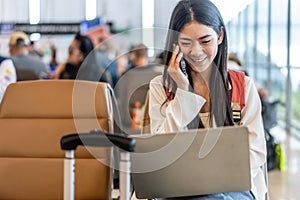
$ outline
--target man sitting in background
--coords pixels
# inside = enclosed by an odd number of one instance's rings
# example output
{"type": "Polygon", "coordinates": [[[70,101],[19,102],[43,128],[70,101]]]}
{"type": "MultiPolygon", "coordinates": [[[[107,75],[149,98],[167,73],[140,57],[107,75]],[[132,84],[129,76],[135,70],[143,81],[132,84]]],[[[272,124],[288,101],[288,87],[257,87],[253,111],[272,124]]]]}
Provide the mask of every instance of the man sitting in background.
{"type": "Polygon", "coordinates": [[[36,74],[36,76],[32,76],[32,79],[45,78],[44,76],[47,74],[47,66],[42,60],[37,58],[30,55],[29,54],[28,46],[30,45],[30,41],[26,33],[22,32],[16,32],[11,35],[9,42],[9,51],[13,62],[17,72],[17,80],[22,80],[20,72],[20,70],[26,70],[32,72],[32,74],[36,74]]]}
{"type": "MultiPolygon", "coordinates": [[[[130,49],[129,55],[129,59],[131,64],[128,69],[119,79],[114,89],[118,100],[121,119],[123,131],[129,134],[132,133],[139,133],[140,126],[133,126],[134,119],[134,115],[133,111],[137,109],[142,109],[143,105],[145,102],[147,94],[149,87],[149,83],[151,79],[158,75],[162,74],[163,67],[156,64],[149,63],[148,56],[148,48],[143,44],[137,44],[130,49]],[[136,105],[140,105],[140,108],[136,108],[136,105]]],[[[138,124],[142,123],[140,121],[136,123],[138,124]]],[[[139,116],[140,120],[143,120],[139,116]]]]}

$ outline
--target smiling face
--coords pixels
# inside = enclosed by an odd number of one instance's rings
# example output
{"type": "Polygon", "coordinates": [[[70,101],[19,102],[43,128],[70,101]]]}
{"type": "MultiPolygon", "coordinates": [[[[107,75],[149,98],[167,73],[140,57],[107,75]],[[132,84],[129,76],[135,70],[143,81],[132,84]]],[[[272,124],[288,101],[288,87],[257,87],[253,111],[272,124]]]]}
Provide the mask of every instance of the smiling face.
{"type": "Polygon", "coordinates": [[[195,21],[193,21],[183,26],[182,30],[181,30],[178,38],[178,42],[180,49],[183,53],[185,60],[190,64],[191,70],[197,73],[206,71],[211,65],[218,51],[218,45],[222,43],[223,37],[223,32],[222,28],[219,35],[215,32],[213,28],[202,24],[195,21]]]}

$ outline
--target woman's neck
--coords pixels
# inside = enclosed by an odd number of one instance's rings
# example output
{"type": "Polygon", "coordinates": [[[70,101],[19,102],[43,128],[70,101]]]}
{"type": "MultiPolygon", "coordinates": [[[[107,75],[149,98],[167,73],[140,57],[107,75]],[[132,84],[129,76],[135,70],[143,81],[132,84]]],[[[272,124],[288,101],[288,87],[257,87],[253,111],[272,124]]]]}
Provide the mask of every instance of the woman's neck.
{"type": "Polygon", "coordinates": [[[196,72],[192,70],[191,71],[191,75],[193,82],[193,84],[198,83],[196,84],[207,85],[209,84],[209,80],[211,75],[211,67],[208,68],[208,69],[202,72],[196,72]]]}
{"type": "Polygon", "coordinates": [[[195,93],[201,96],[206,99],[206,102],[200,111],[202,113],[209,112],[210,110],[210,98],[209,81],[211,73],[211,66],[209,69],[203,72],[199,73],[200,72],[191,71],[191,74],[193,82],[193,88],[195,93]]]}

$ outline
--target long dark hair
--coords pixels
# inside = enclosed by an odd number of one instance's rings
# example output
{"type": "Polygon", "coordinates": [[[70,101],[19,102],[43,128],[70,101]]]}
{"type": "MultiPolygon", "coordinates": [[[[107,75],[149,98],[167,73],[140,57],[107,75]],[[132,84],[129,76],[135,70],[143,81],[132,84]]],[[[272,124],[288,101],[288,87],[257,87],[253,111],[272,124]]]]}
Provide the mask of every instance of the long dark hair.
{"type": "Polygon", "coordinates": [[[77,64],[76,65],[68,62],[66,63],[66,67],[64,71],[60,74],[60,79],[86,79],[86,77],[83,77],[87,74],[82,72],[85,68],[85,71],[87,71],[91,68],[89,67],[82,67],[84,62],[93,50],[94,48],[94,46],[91,39],[88,37],[79,33],[76,33],[76,34],[73,40],[77,41],[79,44],[79,49],[81,53],[83,56],[83,60],[82,60],[77,64]]]}
{"type": "Polygon", "coordinates": [[[80,44],[79,48],[81,52],[84,56],[84,59],[94,48],[94,46],[92,41],[89,37],[82,35],[79,33],[76,34],[74,39],[78,41],[79,41],[80,44]]]}
{"type": "MultiPolygon", "coordinates": [[[[173,44],[177,43],[179,33],[185,25],[193,20],[210,27],[219,35],[222,28],[224,37],[221,44],[219,44],[217,54],[212,64],[212,69],[211,76],[209,80],[210,100],[210,107],[211,119],[214,117],[217,126],[226,126],[233,125],[233,122],[231,110],[231,95],[228,89],[227,57],[227,38],[225,26],[221,14],[215,5],[208,0],[181,0],[174,9],[170,21],[164,55],[164,63],[165,67],[163,77],[163,81],[167,97],[167,101],[173,99],[177,89],[176,83],[171,78],[167,72],[168,64],[172,55],[173,44]]],[[[200,128],[205,127],[198,116],[187,126],[190,128],[200,128]]],[[[190,74],[190,69],[188,63],[186,63],[190,85],[193,87],[193,81],[190,74]]],[[[212,119],[210,123],[212,126],[212,119]]]]}

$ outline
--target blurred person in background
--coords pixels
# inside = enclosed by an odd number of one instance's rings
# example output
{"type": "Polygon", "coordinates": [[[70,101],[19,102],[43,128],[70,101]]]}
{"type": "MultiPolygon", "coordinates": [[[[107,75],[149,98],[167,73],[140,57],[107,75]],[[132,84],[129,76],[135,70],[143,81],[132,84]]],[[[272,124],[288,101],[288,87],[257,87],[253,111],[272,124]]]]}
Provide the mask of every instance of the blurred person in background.
{"type": "MultiPolygon", "coordinates": [[[[10,36],[9,43],[9,50],[11,57],[12,60],[18,75],[18,70],[26,70],[31,71],[36,74],[39,78],[43,78],[46,74],[48,70],[48,68],[46,64],[40,59],[29,54],[29,50],[28,48],[30,44],[30,41],[26,33],[22,32],[15,32],[10,36]]],[[[19,80],[19,77],[16,78],[19,80]]]]}
{"type": "Polygon", "coordinates": [[[69,46],[68,51],[68,55],[67,62],[59,64],[58,65],[55,71],[50,76],[51,78],[58,79],[76,79],[79,69],[84,60],[93,49],[94,47],[92,41],[88,38],[89,37],[83,36],[78,33],[78,35],[77,33],[69,46]]]}
{"type": "Polygon", "coordinates": [[[248,74],[244,68],[243,69],[243,64],[242,62],[235,53],[229,53],[228,55],[227,68],[231,70],[240,71],[242,71],[246,74],[244,75],[248,75],[248,74]]]}
{"type": "Polygon", "coordinates": [[[118,82],[114,89],[118,101],[122,124],[122,127],[125,132],[129,134],[132,133],[138,133],[140,128],[139,124],[141,124],[141,118],[135,120],[135,115],[133,111],[137,109],[142,109],[143,105],[144,105],[149,87],[150,80],[157,76],[162,74],[163,68],[158,64],[149,62],[148,51],[148,47],[141,43],[131,47],[129,54],[129,58],[131,65],[124,74],[120,77],[118,82]]]}
{"type": "MultiPolygon", "coordinates": [[[[99,36],[97,42],[95,49],[96,49],[96,59],[101,68],[105,70],[105,73],[108,73],[111,77],[111,82],[113,87],[115,86],[119,78],[118,69],[118,60],[116,56],[117,55],[116,48],[115,44],[110,35],[106,34],[99,36]]],[[[99,80],[103,82],[103,77],[99,80]]]]}
{"type": "Polygon", "coordinates": [[[135,45],[130,48],[128,55],[128,63],[127,70],[123,73],[125,73],[136,67],[143,67],[147,66],[149,62],[148,53],[148,47],[141,43],[136,45],[135,45]]]}
{"type": "Polygon", "coordinates": [[[77,33],[71,43],[68,50],[68,55],[67,62],[59,64],[54,72],[50,72],[49,76],[53,79],[74,79],[94,81],[112,82],[109,74],[100,66],[98,58],[94,50],[94,46],[92,40],[88,37],[77,33]]]}
{"type": "MultiPolygon", "coordinates": [[[[245,73],[245,75],[249,76],[247,72],[243,67],[243,63],[242,62],[235,53],[230,53],[228,54],[228,58],[227,65],[228,69],[237,71],[241,71],[245,73]]],[[[267,90],[260,84],[256,82],[257,83],[255,83],[258,90],[259,98],[260,96],[261,101],[266,101],[268,99],[269,95],[267,90]]]]}

